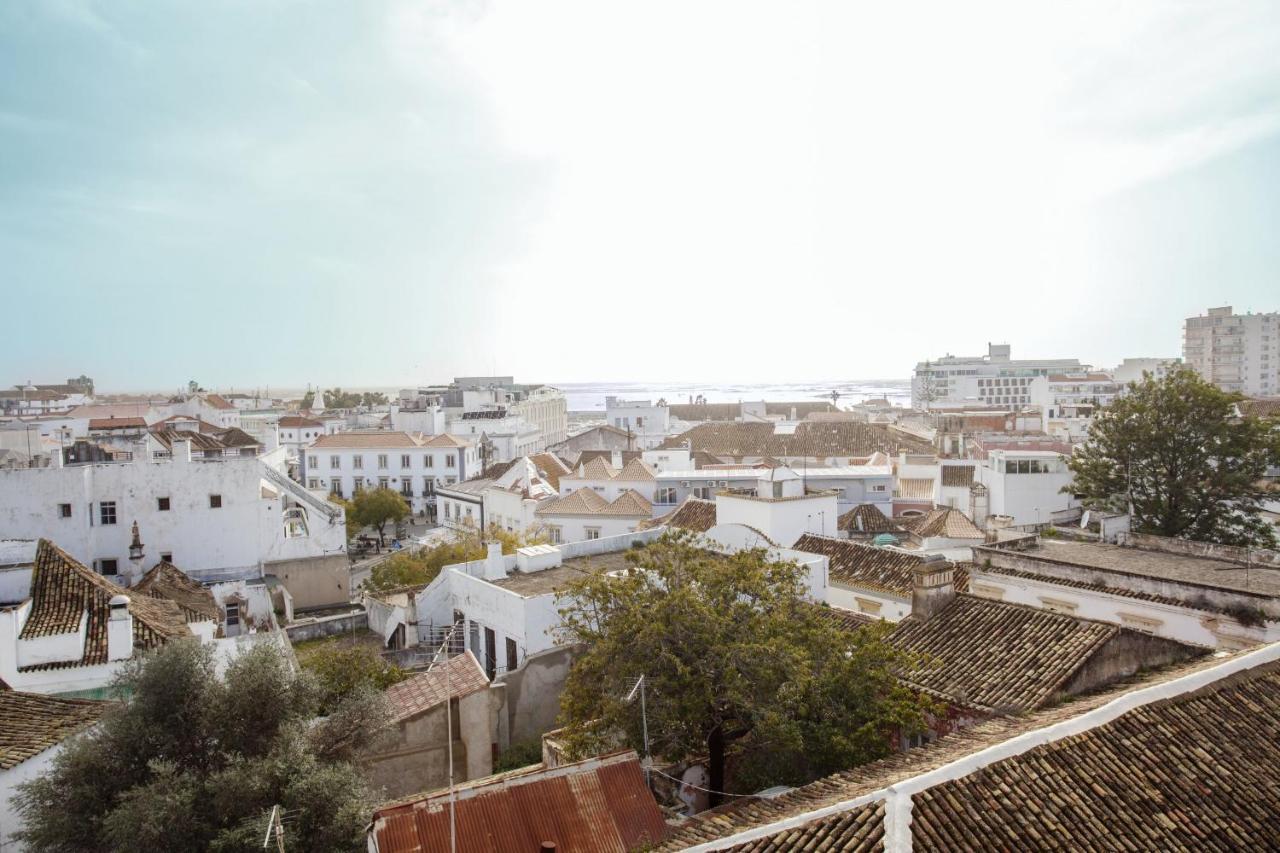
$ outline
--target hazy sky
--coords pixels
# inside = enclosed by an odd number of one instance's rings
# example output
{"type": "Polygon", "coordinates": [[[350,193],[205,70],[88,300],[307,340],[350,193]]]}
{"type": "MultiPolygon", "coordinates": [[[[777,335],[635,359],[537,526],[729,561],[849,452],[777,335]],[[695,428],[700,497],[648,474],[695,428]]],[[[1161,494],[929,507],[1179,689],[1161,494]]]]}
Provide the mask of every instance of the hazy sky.
{"type": "Polygon", "coordinates": [[[531,381],[900,378],[922,357],[984,351],[988,340],[1011,342],[1015,356],[1077,357],[1106,367],[1126,356],[1180,355],[1181,318],[1217,304],[1280,311],[1280,2],[986,4],[666,2],[162,2],[158,0],[8,0],[0,4],[0,208],[1,382],[56,381],[87,371],[104,388],[173,388],[194,377],[208,386],[402,384],[499,371],[531,381]]]}

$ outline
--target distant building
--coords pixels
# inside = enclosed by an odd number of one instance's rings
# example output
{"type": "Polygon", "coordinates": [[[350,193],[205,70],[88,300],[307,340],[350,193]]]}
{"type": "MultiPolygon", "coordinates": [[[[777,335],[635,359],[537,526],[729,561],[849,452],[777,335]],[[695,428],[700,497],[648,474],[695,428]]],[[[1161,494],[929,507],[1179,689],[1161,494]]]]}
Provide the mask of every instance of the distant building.
{"type": "Polygon", "coordinates": [[[1031,403],[1031,383],[1034,378],[1054,374],[1082,372],[1088,368],[1076,359],[1044,359],[1012,360],[1010,345],[989,344],[987,356],[946,356],[917,364],[912,381],[912,405],[919,409],[959,407],[990,407],[1014,409],[1031,403]]]}
{"type": "Polygon", "coordinates": [[[1280,396],[1280,312],[1237,315],[1230,306],[1210,308],[1206,315],[1187,318],[1184,325],[1183,353],[1187,364],[1208,381],[1227,391],[1237,391],[1249,396],[1280,396]]]}
{"type": "Polygon", "coordinates": [[[353,430],[322,436],[306,448],[302,479],[309,490],[324,491],[347,500],[365,489],[388,488],[401,493],[415,513],[424,513],[435,507],[437,487],[459,482],[479,471],[480,462],[476,443],[446,434],[430,436],[387,430],[353,430]]]}
{"type": "Polygon", "coordinates": [[[1182,358],[1125,358],[1121,364],[1111,371],[1112,380],[1122,387],[1131,382],[1138,382],[1142,381],[1144,374],[1150,374],[1157,380],[1163,379],[1168,373],[1182,366],[1182,358]]]}
{"type": "Polygon", "coordinates": [[[1069,442],[1083,441],[1094,416],[1098,411],[1110,405],[1122,391],[1123,386],[1106,373],[1093,372],[1053,374],[1035,379],[1031,384],[1031,402],[1041,410],[1043,431],[1069,442]]]}
{"type": "Polygon", "coordinates": [[[650,449],[656,447],[666,439],[671,429],[671,415],[669,407],[661,400],[657,404],[649,400],[626,400],[609,395],[606,399],[606,420],[607,424],[634,437],[634,449],[650,449]]]}

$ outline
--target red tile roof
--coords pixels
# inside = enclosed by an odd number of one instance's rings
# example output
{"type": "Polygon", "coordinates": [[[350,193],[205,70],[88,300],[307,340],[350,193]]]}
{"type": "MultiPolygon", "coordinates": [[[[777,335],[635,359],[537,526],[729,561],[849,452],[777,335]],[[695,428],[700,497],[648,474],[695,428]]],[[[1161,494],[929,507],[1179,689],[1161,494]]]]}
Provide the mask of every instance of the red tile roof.
{"type": "MultiPolygon", "coordinates": [[[[660,842],[669,830],[645,781],[635,752],[623,752],[548,769],[538,767],[480,779],[455,787],[453,807],[457,851],[537,851],[543,842],[553,842],[560,853],[620,853],[660,842]]],[[[450,794],[443,789],[376,809],[370,830],[380,853],[420,853],[450,849],[450,794]]]]}
{"type": "Polygon", "coordinates": [[[674,527],[699,533],[704,533],[717,524],[716,505],[715,501],[689,497],[674,510],[660,517],[641,523],[640,528],[645,529],[662,526],[674,527]]]}
{"type": "Polygon", "coordinates": [[[8,770],[44,751],[97,722],[112,703],[82,699],[59,698],[31,693],[0,689],[0,770],[8,770]]]}
{"type": "Polygon", "coordinates": [[[279,418],[278,425],[282,428],[290,429],[303,428],[324,428],[323,422],[309,418],[298,416],[284,416],[279,418]]]}
{"type": "Polygon", "coordinates": [[[467,651],[406,680],[393,685],[384,692],[391,709],[393,721],[398,722],[411,718],[444,702],[446,698],[460,698],[488,687],[489,681],[479,663],[471,652],[467,651]]]}
{"type": "Polygon", "coordinates": [[[98,418],[90,420],[88,426],[89,430],[135,429],[147,429],[147,422],[142,417],[111,417],[109,418],[98,418]]]}

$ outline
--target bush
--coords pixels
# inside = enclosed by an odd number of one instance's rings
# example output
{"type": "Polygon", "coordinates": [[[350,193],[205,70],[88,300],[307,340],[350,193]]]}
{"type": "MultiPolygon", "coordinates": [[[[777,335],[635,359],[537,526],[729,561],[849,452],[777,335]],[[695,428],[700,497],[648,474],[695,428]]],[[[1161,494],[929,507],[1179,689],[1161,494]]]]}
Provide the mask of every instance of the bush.
{"type": "Polygon", "coordinates": [[[500,773],[542,763],[542,746],[540,737],[511,744],[500,755],[494,763],[493,772],[500,773]]]}
{"type": "Polygon", "coordinates": [[[337,707],[344,700],[365,690],[383,691],[388,687],[407,678],[409,674],[396,664],[383,658],[376,647],[368,644],[354,644],[344,639],[330,639],[299,652],[299,663],[316,676],[319,704],[322,713],[337,707]]]}

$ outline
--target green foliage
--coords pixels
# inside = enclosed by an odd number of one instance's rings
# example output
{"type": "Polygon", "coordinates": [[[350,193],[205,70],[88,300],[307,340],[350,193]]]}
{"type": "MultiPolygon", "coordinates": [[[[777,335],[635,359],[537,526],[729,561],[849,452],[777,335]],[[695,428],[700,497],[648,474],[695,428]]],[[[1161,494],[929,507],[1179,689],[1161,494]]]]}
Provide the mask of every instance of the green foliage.
{"type": "Polygon", "coordinates": [[[388,522],[398,522],[411,515],[411,508],[402,495],[388,488],[359,491],[348,505],[347,518],[349,538],[352,523],[358,524],[358,529],[368,526],[375,529],[378,533],[380,544],[385,544],[384,528],[388,522]]]}
{"type": "Polygon", "coordinates": [[[352,744],[364,746],[385,726],[386,710],[379,695],[363,694],[348,701],[319,727],[310,727],[318,693],[312,677],[294,673],[282,651],[259,644],[234,659],[221,679],[217,677],[212,647],[192,641],[171,643],[156,654],[128,662],[114,685],[127,700],[109,712],[97,728],[70,742],[56,757],[48,774],[20,785],[15,801],[27,824],[23,839],[29,851],[198,850],[243,850],[260,845],[271,807],[277,805],[298,817],[289,829],[291,850],[359,850],[364,848],[363,829],[371,802],[365,783],[351,762],[352,744]]]}
{"type": "Polygon", "coordinates": [[[324,712],[337,708],[345,700],[369,690],[380,691],[408,677],[408,673],[398,666],[382,657],[377,646],[367,643],[353,643],[346,638],[334,637],[297,650],[299,663],[315,677],[319,691],[318,698],[320,709],[324,712]]]}
{"type": "Polygon", "coordinates": [[[1123,511],[1132,495],[1133,528],[1139,532],[1225,544],[1275,547],[1274,531],[1259,514],[1266,494],[1260,483],[1268,466],[1280,464],[1280,435],[1271,424],[1252,417],[1235,419],[1233,405],[1242,399],[1200,379],[1192,370],[1172,372],[1160,381],[1147,375],[1141,383],[1131,383],[1127,393],[1093,419],[1086,444],[1069,461],[1075,478],[1070,488],[1091,503],[1123,511]]]}
{"type": "MultiPolygon", "coordinates": [[[[331,409],[352,409],[360,407],[370,408],[388,403],[388,399],[385,394],[378,392],[347,392],[339,388],[333,388],[324,391],[325,407],[331,409]]],[[[309,391],[304,397],[301,404],[301,408],[308,409],[314,404],[315,392],[309,391]]]]}
{"type": "Polygon", "coordinates": [[[919,732],[929,706],[897,682],[891,671],[908,661],[884,641],[882,630],[842,631],[805,597],[805,569],[793,563],[770,561],[763,549],[719,556],[700,549],[686,534],[670,535],[627,555],[634,568],[619,578],[591,573],[569,585],[563,598],[564,639],[587,647],[572,667],[561,702],[567,747],[578,755],[609,747],[620,731],[633,748],[642,749],[640,702],[624,700],[639,676],[644,675],[651,753],[672,760],[709,755],[712,790],[723,790],[725,762],[731,751],[741,754],[751,786],[800,782],[888,754],[892,731],[919,732]]]}
{"type": "Polygon", "coordinates": [[[483,542],[476,529],[455,530],[448,539],[433,547],[413,552],[404,551],[395,553],[372,569],[366,588],[375,591],[428,583],[436,577],[444,566],[482,559],[487,555],[486,542],[501,542],[504,554],[511,554],[518,548],[546,542],[546,538],[539,531],[509,532],[491,525],[483,542]]]}
{"type": "Polygon", "coordinates": [[[502,752],[494,763],[493,772],[498,773],[521,768],[531,765],[538,764],[542,761],[542,747],[540,739],[536,738],[510,744],[507,749],[502,752]]]}

